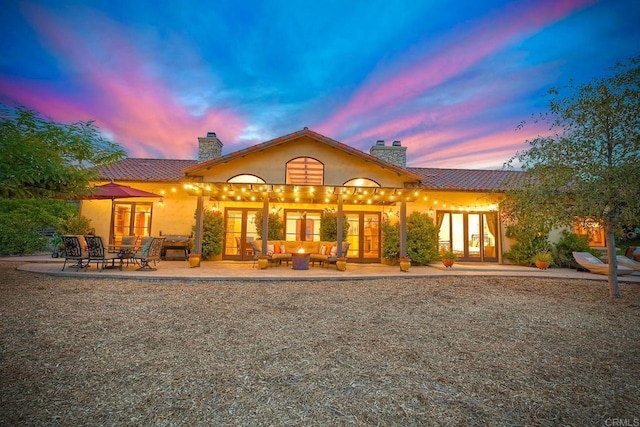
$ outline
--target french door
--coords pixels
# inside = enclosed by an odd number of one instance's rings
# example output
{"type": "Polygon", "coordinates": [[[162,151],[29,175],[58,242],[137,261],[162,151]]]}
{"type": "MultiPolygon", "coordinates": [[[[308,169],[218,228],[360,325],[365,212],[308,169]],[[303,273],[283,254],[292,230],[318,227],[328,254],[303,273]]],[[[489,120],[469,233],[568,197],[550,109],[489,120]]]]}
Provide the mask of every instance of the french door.
{"type": "Polygon", "coordinates": [[[381,216],[379,212],[349,212],[345,214],[350,227],[346,241],[350,243],[348,252],[346,255],[351,262],[370,263],[380,262],[381,258],[380,245],[381,237],[380,220],[381,216]]]}
{"type": "Polygon", "coordinates": [[[439,226],[439,251],[451,251],[457,254],[462,261],[497,261],[497,214],[493,212],[460,212],[438,211],[437,216],[437,222],[439,226]]]}
{"type": "Polygon", "coordinates": [[[259,237],[256,231],[255,216],[256,208],[230,208],[225,210],[225,232],[223,256],[224,259],[243,260],[248,260],[253,259],[253,253],[252,246],[248,241],[258,239],[259,237]]]}
{"type": "Polygon", "coordinates": [[[151,223],[153,203],[126,203],[116,202],[113,206],[112,219],[113,229],[111,230],[110,241],[116,245],[120,244],[123,236],[135,235],[139,237],[149,236],[151,232],[151,223]]]}

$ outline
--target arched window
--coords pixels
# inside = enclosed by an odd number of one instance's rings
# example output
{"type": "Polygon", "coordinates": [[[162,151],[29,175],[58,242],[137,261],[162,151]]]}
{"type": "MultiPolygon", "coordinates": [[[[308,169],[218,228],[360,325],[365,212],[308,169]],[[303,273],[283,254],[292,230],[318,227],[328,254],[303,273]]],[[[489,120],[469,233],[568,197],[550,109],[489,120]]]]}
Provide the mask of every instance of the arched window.
{"type": "Polygon", "coordinates": [[[345,187],[349,186],[362,187],[380,187],[380,184],[370,179],[366,178],[354,178],[344,183],[345,187]]]}
{"type": "Polygon", "coordinates": [[[232,177],[226,182],[233,183],[245,183],[249,184],[260,183],[265,183],[265,181],[259,177],[254,175],[246,174],[243,174],[232,177]]]}
{"type": "Polygon", "coordinates": [[[286,165],[286,184],[309,185],[323,185],[324,181],[324,164],[317,160],[309,157],[300,157],[290,160],[286,165]]]}

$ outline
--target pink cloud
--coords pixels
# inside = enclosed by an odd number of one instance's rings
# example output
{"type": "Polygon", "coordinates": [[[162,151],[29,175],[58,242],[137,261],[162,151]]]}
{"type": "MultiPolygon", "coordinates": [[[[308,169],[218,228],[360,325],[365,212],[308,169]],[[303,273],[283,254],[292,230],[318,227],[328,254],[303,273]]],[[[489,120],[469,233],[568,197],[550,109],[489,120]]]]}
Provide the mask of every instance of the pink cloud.
{"type": "Polygon", "coordinates": [[[224,109],[210,109],[200,115],[193,114],[177,100],[177,95],[171,92],[164,81],[152,70],[144,67],[144,54],[136,50],[127,36],[126,30],[99,15],[91,14],[89,22],[82,25],[71,25],[56,18],[51,11],[33,5],[28,10],[28,14],[34,23],[34,27],[40,29],[43,40],[55,54],[64,58],[61,66],[73,70],[78,85],[85,87],[90,94],[91,100],[74,98],[74,93],[63,93],[48,86],[45,82],[5,81],[0,82],[3,92],[24,104],[56,120],[71,121],[99,118],[96,124],[127,150],[130,156],[144,157],[193,158],[196,151],[197,135],[203,135],[208,131],[216,131],[221,139],[236,139],[244,127],[244,121],[240,116],[224,109]],[[99,37],[85,36],[99,32],[99,37]],[[85,32],[89,28],[93,31],[85,32]]]}
{"type": "Polygon", "coordinates": [[[448,131],[441,134],[416,135],[407,140],[408,150],[408,155],[411,165],[423,165],[427,164],[431,167],[449,167],[453,166],[467,168],[499,168],[519,151],[526,150],[528,147],[525,141],[535,138],[540,135],[545,135],[549,132],[547,123],[533,123],[519,130],[515,130],[514,126],[503,126],[506,130],[497,132],[490,129],[475,128],[454,132],[448,131]],[[423,138],[429,138],[438,148],[433,150],[433,144],[428,147],[418,142],[423,138]],[[438,145],[439,141],[450,141],[451,139],[464,140],[464,144],[453,144],[449,143],[438,145]]]}
{"type": "Polygon", "coordinates": [[[438,52],[425,52],[423,60],[406,66],[398,72],[384,79],[374,74],[355,94],[349,102],[318,127],[319,131],[329,134],[337,134],[344,131],[361,118],[386,109],[392,109],[412,99],[422,96],[429,90],[466,71],[475,64],[498,51],[513,41],[530,35],[546,25],[562,18],[574,11],[594,2],[596,0],[566,0],[560,1],[510,3],[498,12],[488,15],[476,24],[454,29],[450,38],[439,42],[438,52]]]}

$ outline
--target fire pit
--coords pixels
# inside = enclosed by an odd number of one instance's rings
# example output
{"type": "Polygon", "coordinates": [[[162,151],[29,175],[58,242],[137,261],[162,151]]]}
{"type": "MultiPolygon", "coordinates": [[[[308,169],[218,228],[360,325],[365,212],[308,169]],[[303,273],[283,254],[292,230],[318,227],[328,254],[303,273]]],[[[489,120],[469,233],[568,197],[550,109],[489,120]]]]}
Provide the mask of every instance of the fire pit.
{"type": "Polygon", "coordinates": [[[300,252],[300,251],[296,253],[292,253],[292,270],[309,270],[310,253],[300,252]]]}

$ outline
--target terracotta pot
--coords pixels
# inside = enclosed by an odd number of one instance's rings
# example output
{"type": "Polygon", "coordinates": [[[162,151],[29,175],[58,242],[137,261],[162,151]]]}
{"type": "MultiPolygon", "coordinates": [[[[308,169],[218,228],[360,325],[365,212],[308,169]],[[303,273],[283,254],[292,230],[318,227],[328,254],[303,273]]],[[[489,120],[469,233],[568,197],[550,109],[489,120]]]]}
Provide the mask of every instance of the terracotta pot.
{"type": "Polygon", "coordinates": [[[268,267],[269,261],[268,257],[264,256],[264,257],[262,256],[258,258],[258,267],[261,269],[265,269],[268,267]]]}
{"type": "Polygon", "coordinates": [[[454,262],[453,260],[449,259],[442,259],[442,261],[443,265],[447,268],[451,268],[453,266],[454,262]]]}
{"type": "Polygon", "coordinates": [[[189,254],[188,263],[189,261],[189,266],[192,268],[196,267],[200,267],[201,257],[201,255],[199,254],[189,254]]]}
{"type": "Polygon", "coordinates": [[[346,258],[337,258],[336,261],[336,267],[338,271],[344,271],[346,270],[347,260],[346,258]]]}
{"type": "Polygon", "coordinates": [[[550,264],[549,262],[539,261],[535,261],[535,264],[537,268],[542,270],[546,270],[548,269],[550,264]]]}
{"type": "Polygon", "coordinates": [[[407,258],[401,258],[399,262],[400,268],[400,270],[404,272],[408,272],[410,268],[411,264],[411,260],[407,258]]]}

